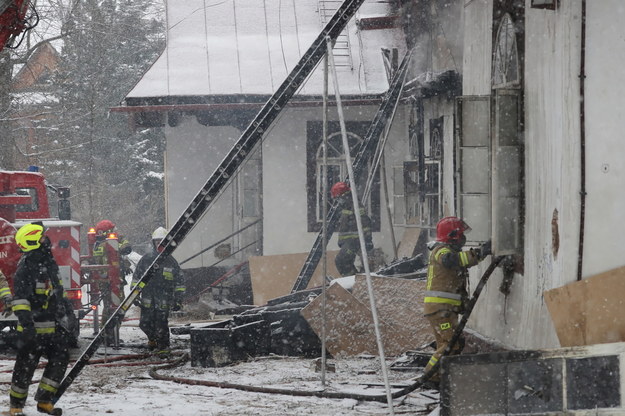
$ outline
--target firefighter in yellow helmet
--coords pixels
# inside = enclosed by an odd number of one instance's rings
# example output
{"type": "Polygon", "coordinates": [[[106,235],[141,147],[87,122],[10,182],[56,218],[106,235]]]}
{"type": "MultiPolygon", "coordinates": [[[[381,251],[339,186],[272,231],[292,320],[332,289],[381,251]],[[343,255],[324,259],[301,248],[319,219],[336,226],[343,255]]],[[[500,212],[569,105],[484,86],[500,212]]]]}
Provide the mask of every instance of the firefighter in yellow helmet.
{"type": "Polygon", "coordinates": [[[32,377],[42,355],[48,360],[38,386],[35,397],[38,412],[53,415],[61,415],[63,410],[54,407],[52,401],[66,370],[69,360],[69,334],[63,326],[59,318],[65,315],[63,298],[64,292],[59,279],[59,268],[52,255],[50,239],[45,236],[42,223],[34,222],[22,226],[15,235],[15,241],[23,253],[19,261],[14,277],[12,309],[18,319],[17,355],[12,377],[12,383],[9,391],[10,405],[9,415],[15,416],[22,415],[32,377]]]}
{"type": "MultiPolygon", "coordinates": [[[[484,243],[480,249],[461,250],[466,242],[465,234],[472,229],[461,219],[456,217],[445,217],[437,223],[437,237],[435,243],[428,246],[431,251],[429,258],[426,289],[424,303],[424,314],[430,323],[436,340],[436,350],[425,368],[425,374],[438,362],[449,343],[458,325],[458,319],[463,310],[464,303],[468,298],[466,286],[468,275],[468,268],[476,265],[491,253],[490,242],[484,243]]],[[[463,338],[451,350],[452,355],[460,354],[464,346],[463,338]]],[[[441,380],[436,372],[430,379],[434,385],[441,380]]]]}

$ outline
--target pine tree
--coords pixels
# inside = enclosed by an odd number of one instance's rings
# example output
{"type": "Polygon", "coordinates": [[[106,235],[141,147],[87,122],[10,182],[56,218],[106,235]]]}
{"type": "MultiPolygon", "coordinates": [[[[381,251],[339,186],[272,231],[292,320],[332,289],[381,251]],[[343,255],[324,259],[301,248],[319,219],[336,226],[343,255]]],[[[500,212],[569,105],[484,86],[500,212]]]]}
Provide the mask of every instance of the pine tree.
{"type": "Polygon", "coordinates": [[[94,224],[105,218],[113,221],[130,240],[138,239],[164,221],[163,196],[163,182],[159,175],[163,170],[162,154],[164,138],[159,130],[136,132],[129,131],[127,116],[109,112],[111,107],[117,106],[156,58],[164,46],[164,28],[156,7],[148,0],[88,0],[77,3],[63,29],[66,34],[62,51],[63,64],[56,81],[61,87],[59,106],[60,112],[59,145],[67,149],[63,156],[70,163],[53,175],[58,182],[71,186],[75,218],[86,224],[94,224]]]}

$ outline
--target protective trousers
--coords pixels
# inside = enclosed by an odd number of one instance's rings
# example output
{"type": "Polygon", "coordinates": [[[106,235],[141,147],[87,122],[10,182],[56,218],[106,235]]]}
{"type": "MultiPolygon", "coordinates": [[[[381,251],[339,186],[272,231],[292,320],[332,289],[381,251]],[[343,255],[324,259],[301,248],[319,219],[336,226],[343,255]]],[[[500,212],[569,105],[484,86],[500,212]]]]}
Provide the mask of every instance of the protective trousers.
{"type": "MultiPolygon", "coordinates": [[[[436,343],[436,350],[430,359],[424,370],[425,374],[438,362],[449,344],[458,325],[458,313],[449,309],[442,309],[438,311],[427,315],[426,316],[434,332],[436,343]]],[[[448,355],[456,355],[461,353],[464,345],[464,341],[461,336],[448,355]]],[[[437,382],[441,380],[438,372],[432,376],[430,380],[437,382]]]]}
{"type": "Polygon", "coordinates": [[[52,402],[69,363],[69,349],[67,340],[61,332],[50,334],[36,334],[36,342],[18,349],[12,378],[12,382],[9,394],[10,398],[10,408],[23,408],[28,395],[28,388],[42,355],[46,357],[48,361],[40,381],[35,397],[36,402],[52,402]]]}
{"type": "Polygon", "coordinates": [[[341,246],[340,250],[335,259],[335,264],[338,271],[342,276],[348,276],[355,275],[358,271],[355,266],[354,263],[356,255],[359,251],[359,244],[351,244],[345,243],[341,246]]]}
{"type": "Polygon", "coordinates": [[[169,309],[149,308],[144,307],[141,311],[141,315],[139,325],[141,330],[145,333],[148,338],[149,342],[156,343],[157,349],[161,350],[169,348],[170,342],[170,336],[168,322],[169,309]]]}

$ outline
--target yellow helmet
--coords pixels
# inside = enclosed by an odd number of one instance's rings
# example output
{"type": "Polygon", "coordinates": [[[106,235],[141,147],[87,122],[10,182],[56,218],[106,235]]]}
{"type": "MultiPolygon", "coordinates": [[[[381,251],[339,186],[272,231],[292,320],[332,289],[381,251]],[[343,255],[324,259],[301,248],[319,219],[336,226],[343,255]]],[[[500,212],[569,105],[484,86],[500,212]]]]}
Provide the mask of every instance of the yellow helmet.
{"type": "Polygon", "coordinates": [[[15,240],[20,249],[24,252],[28,252],[37,249],[41,246],[40,240],[42,236],[44,231],[44,226],[37,224],[31,223],[23,226],[16,232],[15,236],[15,240]]]}

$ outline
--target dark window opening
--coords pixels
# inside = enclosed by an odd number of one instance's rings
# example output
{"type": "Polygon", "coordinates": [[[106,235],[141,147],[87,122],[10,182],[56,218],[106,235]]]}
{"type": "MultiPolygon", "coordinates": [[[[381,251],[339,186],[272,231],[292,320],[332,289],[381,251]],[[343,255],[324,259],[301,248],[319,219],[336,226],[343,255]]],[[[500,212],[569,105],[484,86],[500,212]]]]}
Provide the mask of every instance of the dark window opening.
{"type": "MultiPolygon", "coordinates": [[[[322,205],[323,197],[322,193],[324,180],[327,186],[328,193],[333,184],[347,178],[347,168],[343,148],[339,122],[328,122],[327,174],[324,179],[323,155],[322,151],[323,129],[322,121],[308,121],[307,126],[307,202],[308,232],[316,232],[321,231],[323,206],[322,205]]],[[[369,198],[363,204],[371,218],[373,231],[380,231],[380,187],[379,172],[375,173],[371,187],[369,198]]],[[[369,126],[370,122],[346,122],[346,127],[352,162],[364,138],[369,126]]],[[[362,175],[357,185],[358,197],[362,198],[368,175],[368,171],[362,175]]],[[[332,200],[329,194],[327,198],[328,204],[332,204],[332,200]]]]}

